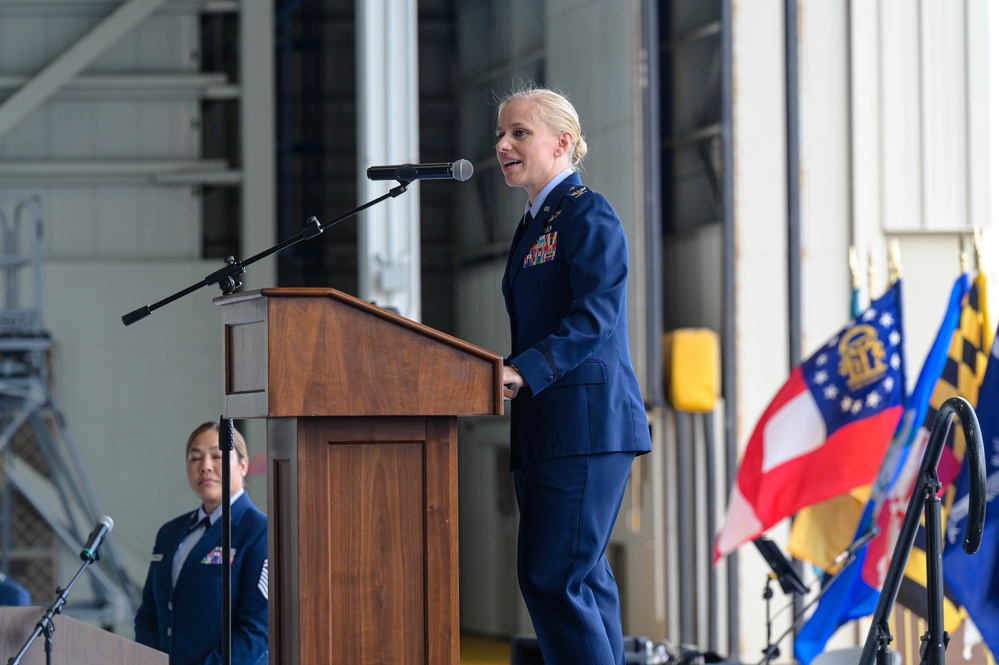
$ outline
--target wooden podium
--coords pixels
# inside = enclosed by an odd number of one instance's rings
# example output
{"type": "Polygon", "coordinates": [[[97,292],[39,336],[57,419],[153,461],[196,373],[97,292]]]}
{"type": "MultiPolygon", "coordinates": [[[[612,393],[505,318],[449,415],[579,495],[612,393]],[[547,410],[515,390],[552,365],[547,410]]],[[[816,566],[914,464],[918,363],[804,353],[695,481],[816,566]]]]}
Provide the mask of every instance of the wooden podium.
{"type": "Polygon", "coordinates": [[[225,341],[225,418],[267,418],[270,645],[271,663],[455,665],[459,662],[457,478],[457,415],[502,415],[501,356],[329,288],[281,288],[220,297],[225,341]]]}
{"type": "MultiPolygon", "coordinates": [[[[168,665],[169,659],[167,654],[62,614],[53,616],[54,623],[52,657],[52,663],[72,663],[76,665],[168,665]]],[[[0,662],[6,663],[18,654],[49,607],[31,606],[27,607],[0,607],[0,662]]],[[[21,665],[44,665],[46,661],[44,635],[38,635],[20,661],[21,665]]]]}

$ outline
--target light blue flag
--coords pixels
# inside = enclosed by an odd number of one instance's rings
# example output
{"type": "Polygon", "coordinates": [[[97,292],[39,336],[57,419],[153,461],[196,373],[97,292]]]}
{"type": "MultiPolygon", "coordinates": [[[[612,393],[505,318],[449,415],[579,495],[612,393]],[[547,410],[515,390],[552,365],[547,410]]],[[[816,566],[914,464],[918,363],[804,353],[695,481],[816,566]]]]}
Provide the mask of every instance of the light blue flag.
{"type": "MultiPolygon", "coordinates": [[[[952,336],[959,324],[962,302],[973,282],[970,274],[962,274],[953,285],[948,306],[934,342],[925,360],[913,390],[906,400],[906,408],[887,451],[872,489],[871,497],[856,530],[855,542],[871,529],[888,490],[892,486],[903,467],[916,434],[925,417],[933,390],[944,368],[952,336]]],[[[871,615],[876,607],[880,589],[864,577],[868,554],[872,550],[887,551],[889,556],[893,547],[886,547],[887,534],[882,531],[875,539],[858,550],[854,559],[832,579],[824,580],[823,594],[815,610],[795,639],[795,658],[803,665],[808,665],[815,656],[824,651],[827,642],[839,627],[851,620],[871,615]]]]}

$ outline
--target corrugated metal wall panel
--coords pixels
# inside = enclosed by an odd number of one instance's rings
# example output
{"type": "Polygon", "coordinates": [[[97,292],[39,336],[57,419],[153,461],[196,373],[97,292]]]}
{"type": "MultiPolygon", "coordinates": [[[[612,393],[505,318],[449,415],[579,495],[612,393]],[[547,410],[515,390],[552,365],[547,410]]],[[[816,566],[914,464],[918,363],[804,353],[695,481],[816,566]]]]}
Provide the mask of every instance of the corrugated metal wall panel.
{"type": "Polygon", "coordinates": [[[504,420],[462,419],[459,454],[459,474],[462,480],[459,486],[460,581],[461,627],[463,631],[486,635],[507,636],[518,632],[517,617],[521,603],[516,575],[517,510],[509,468],[508,432],[504,420]]]}
{"type": "MultiPolygon", "coordinates": [[[[192,7],[185,12],[177,11],[156,14],[125,35],[94,62],[87,72],[127,72],[197,71],[199,66],[199,30],[197,9],[192,7]]],[[[20,12],[13,15],[5,15],[0,23],[0,61],[4,72],[35,72],[45,66],[55,54],[62,52],[90,30],[99,21],[105,17],[108,8],[81,8],[71,13],[63,13],[39,3],[35,15],[20,12]]]]}
{"type": "Polygon", "coordinates": [[[459,273],[457,292],[458,334],[461,338],[504,355],[508,354],[510,350],[509,324],[502,296],[501,283],[505,266],[503,258],[490,262],[486,262],[466,268],[459,273]]]}
{"type": "Polygon", "coordinates": [[[968,223],[967,171],[969,163],[968,124],[968,107],[967,36],[965,30],[965,3],[941,4],[927,2],[922,4],[923,17],[922,54],[923,162],[926,188],[925,195],[924,226],[933,229],[950,229],[965,228],[968,223]]]}
{"type": "MultiPolygon", "coordinates": [[[[507,418],[471,419],[461,421],[459,458],[461,589],[461,626],[463,631],[487,635],[509,636],[524,629],[526,614],[516,578],[517,517],[512,478],[509,472],[509,426],[507,418]]],[[[509,354],[509,327],[501,290],[504,261],[500,259],[468,266],[459,273],[456,297],[459,337],[502,354],[509,354]]]]}
{"type": "Polygon", "coordinates": [[[883,165],[880,175],[883,189],[883,223],[886,231],[953,230],[968,227],[972,213],[967,171],[976,151],[985,149],[968,141],[977,131],[976,123],[969,111],[969,88],[984,88],[987,82],[970,78],[969,62],[977,57],[973,45],[984,27],[969,24],[967,3],[913,3],[893,0],[880,4],[880,30],[876,56],[880,62],[882,88],[880,92],[881,158],[883,165]]]}
{"type": "Polygon", "coordinates": [[[26,118],[8,134],[0,138],[0,159],[17,160],[132,159],[197,159],[200,153],[199,106],[196,100],[151,100],[117,99],[103,101],[95,97],[88,100],[72,100],[56,99],[49,102],[37,113],[26,118]]]}
{"type": "Polygon", "coordinates": [[[197,12],[183,13],[163,13],[155,15],[132,31],[95,62],[90,71],[131,73],[135,72],[194,71],[199,70],[200,54],[200,33],[197,12]]]}
{"type": "MultiPolygon", "coordinates": [[[[186,10],[155,14],[120,39],[79,76],[81,80],[96,74],[128,76],[132,84],[61,89],[0,139],[0,158],[6,162],[5,187],[40,197],[46,216],[46,256],[50,258],[199,258],[201,251],[201,193],[187,184],[169,186],[155,179],[154,167],[147,178],[138,175],[139,165],[181,160],[192,162],[201,159],[201,101],[193,90],[160,89],[143,74],[184,74],[198,71],[200,58],[199,11],[193,5],[186,10]],[[111,168],[113,176],[97,176],[100,169],[111,168]]],[[[31,77],[106,17],[109,7],[83,4],[60,13],[42,4],[31,15],[24,6],[0,23],[0,75],[31,77]]],[[[11,95],[20,84],[6,86],[0,94],[11,95]]]]}
{"type": "Polygon", "coordinates": [[[89,259],[186,258],[195,259],[200,256],[200,196],[194,188],[130,187],[105,187],[74,186],[70,187],[45,187],[34,190],[43,202],[50,222],[45,227],[45,254],[48,259],[89,259]]]}
{"type": "Polygon", "coordinates": [[[882,131],[881,142],[887,149],[882,149],[883,212],[885,224],[890,227],[911,227],[918,224],[923,212],[921,193],[923,189],[921,162],[922,158],[919,111],[921,102],[919,86],[919,33],[917,3],[893,1],[882,3],[880,58],[882,87],[881,127],[882,131]]]}

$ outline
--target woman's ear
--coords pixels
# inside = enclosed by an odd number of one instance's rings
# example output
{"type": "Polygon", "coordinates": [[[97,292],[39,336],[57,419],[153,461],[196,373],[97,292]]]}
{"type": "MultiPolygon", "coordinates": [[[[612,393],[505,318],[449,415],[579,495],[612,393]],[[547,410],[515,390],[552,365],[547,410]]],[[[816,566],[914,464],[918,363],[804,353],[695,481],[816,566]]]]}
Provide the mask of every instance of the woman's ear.
{"type": "Polygon", "coordinates": [[[568,153],[573,143],[573,136],[571,132],[565,131],[559,133],[557,145],[556,156],[560,157],[568,153]]]}

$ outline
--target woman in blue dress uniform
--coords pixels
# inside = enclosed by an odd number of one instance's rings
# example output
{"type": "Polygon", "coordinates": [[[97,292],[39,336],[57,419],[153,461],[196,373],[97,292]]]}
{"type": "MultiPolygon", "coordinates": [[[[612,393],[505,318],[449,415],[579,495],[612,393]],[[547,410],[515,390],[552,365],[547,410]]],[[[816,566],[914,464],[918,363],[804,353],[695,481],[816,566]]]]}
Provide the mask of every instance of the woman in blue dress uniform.
{"type": "MultiPolygon", "coordinates": [[[[157,535],[140,606],[135,617],[136,640],[141,643],[169,654],[171,665],[196,665],[221,663],[222,621],[222,511],[223,489],[221,485],[222,455],[218,442],[218,424],[210,421],[194,430],[187,441],[187,476],[190,487],[202,503],[198,509],[180,516],[162,526],[157,535]]],[[[234,450],[230,452],[231,526],[231,662],[235,665],[267,664],[268,658],[267,518],[250,500],[243,487],[243,481],[248,469],[247,447],[242,436],[237,430],[234,434],[234,450]]]]}
{"type": "Polygon", "coordinates": [[[625,663],[618,589],[605,555],[635,456],[652,451],[646,413],[629,350],[626,307],[628,248],[622,223],[608,200],[583,185],[577,171],[587,149],[575,108],[561,93],[528,85],[501,100],[498,112],[496,154],[508,186],[524,188],[528,196],[524,215],[515,233],[502,285],[511,327],[512,352],[503,371],[503,383],[515,393],[511,405],[511,461],[519,507],[518,576],[546,664],[602,665],[625,663]]]}

